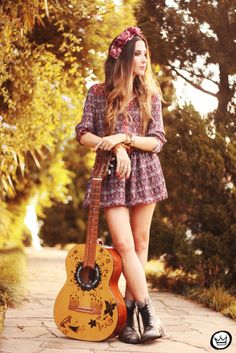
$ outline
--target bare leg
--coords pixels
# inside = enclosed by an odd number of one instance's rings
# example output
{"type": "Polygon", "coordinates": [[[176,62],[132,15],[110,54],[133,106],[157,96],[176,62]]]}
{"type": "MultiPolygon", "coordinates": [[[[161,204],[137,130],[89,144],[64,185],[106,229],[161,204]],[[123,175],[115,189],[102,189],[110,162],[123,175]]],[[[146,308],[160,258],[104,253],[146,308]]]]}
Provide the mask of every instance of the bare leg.
{"type": "Polygon", "coordinates": [[[123,267],[123,273],[126,280],[127,285],[131,293],[133,298],[137,301],[143,302],[148,296],[148,292],[146,280],[144,270],[142,265],[135,251],[134,241],[131,226],[130,224],[129,209],[123,206],[112,206],[114,207],[104,208],[104,213],[108,226],[112,239],[114,246],[120,254],[122,259],[123,267]]]}
{"type": "MultiPolygon", "coordinates": [[[[146,204],[138,205],[131,207],[130,214],[130,221],[134,240],[135,248],[136,253],[144,269],[147,262],[148,254],[149,241],[150,229],[152,218],[156,203],[152,203],[150,204],[146,204]]],[[[127,283],[126,285],[125,298],[132,300],[134,299],[127,283]]]]}

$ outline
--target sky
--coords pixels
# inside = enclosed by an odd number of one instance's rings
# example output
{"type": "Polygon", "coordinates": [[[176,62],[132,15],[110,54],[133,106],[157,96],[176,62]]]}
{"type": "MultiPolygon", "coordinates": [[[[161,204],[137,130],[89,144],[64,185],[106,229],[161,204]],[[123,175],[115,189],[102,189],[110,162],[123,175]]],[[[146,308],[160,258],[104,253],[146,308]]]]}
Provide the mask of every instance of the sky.
{"type": "MultiPolygon", "coordinates": [[[[217,108],[218,100],[214,97],[199,90],[194,88],[194,87],[189,84],[183,79],[179,76],[176,81],[173,82],[176,89],[176,94],[177,98],[181,105],[183,105],[185,101],[186,102],[191,102],[197,111],[203,116],[217,108]]],[[[203,88],[215,93],[216,89],[215,85],[214,85],[210,82],[206,80],[204,80],[202,86],[203,88]]]]}

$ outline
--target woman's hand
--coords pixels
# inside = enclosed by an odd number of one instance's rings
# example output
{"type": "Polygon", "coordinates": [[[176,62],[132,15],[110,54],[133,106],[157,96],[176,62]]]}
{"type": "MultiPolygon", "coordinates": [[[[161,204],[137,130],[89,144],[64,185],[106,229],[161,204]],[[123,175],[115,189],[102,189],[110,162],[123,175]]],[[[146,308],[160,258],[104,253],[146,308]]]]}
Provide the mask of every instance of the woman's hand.
{"type": "Polygon", "coordinates": [[[94,146],[93,150],[95,153],[99,147],[101,149],[104,150],[110,150],[116,145],[119,143],[123,142],[124,140],[125,135],[121,133],[119,133],[117,134],[111,135],[103,137],[101,141],[97,143],[95,147],[94,146]]]}
{"type": "Polygon", "coordinates": [[[118,147],[115,153],[116,155],[117,165],[116,170],[116,174],[119,179],[126,177],[126,179],[129,179],[131,172],[131,161],[125,147],[121,146],[118,147]]]}

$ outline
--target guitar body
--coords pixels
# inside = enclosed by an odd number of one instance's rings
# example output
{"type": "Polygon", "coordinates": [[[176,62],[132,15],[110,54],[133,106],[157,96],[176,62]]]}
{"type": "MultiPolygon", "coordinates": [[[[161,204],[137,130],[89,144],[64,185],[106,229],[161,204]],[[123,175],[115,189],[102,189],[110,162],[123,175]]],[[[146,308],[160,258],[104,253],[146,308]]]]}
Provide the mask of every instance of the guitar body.
{"type": "Polygon", "coordinates": [[[126,309],[124,301],[118,287],[118,280],[120,276],[122,268],[122,264],[120,256],[114,248],[96,244],[95,255],[95,267],[89,271],[90,281],[84,281],[83,274],[83,265],[85,249],[85,244],[77,244],[68,253],[66,261],[67,280],[57,297],[54,306],[54,319],[59,330],[67,336],[75,339],[93,341],[101,341],[120,332],[126,321],[126,309]]]}

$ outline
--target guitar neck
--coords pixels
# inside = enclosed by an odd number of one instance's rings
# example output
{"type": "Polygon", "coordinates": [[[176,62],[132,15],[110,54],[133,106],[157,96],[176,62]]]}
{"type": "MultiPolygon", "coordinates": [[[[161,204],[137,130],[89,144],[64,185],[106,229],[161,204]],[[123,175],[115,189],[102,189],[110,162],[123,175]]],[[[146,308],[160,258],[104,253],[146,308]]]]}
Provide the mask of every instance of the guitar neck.
{"type": "Polygon", "coordinates": [[[93,267],[94,267],[95,263],[96,246],[97,242],[98,230],[99,220],[100,200],[101,190],[102,178],[93,178],[92,180],[91,191],[91,196],[88,216],[88,220],[86,238],[86,242],[84,260],[84,266],[93,267]]]}

